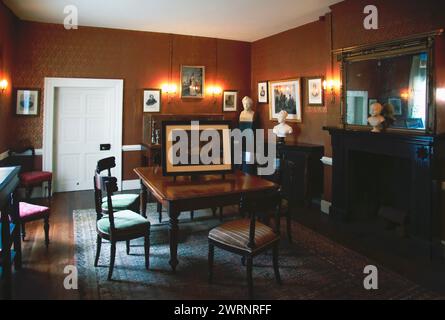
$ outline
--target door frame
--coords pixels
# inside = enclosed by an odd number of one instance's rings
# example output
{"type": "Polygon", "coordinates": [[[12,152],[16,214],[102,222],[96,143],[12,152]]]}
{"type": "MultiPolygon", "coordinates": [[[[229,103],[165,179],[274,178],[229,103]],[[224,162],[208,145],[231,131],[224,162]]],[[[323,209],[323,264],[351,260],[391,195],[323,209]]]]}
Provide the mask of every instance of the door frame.
{"type": "Polygon", "coordinates": [[[122,142],[123,120],[123,96],[124,80],[120,79],[100,79],[78,78],[56,78],[46,77],[44,80],[44,105],[43,128],[43,144],[42,167],[44,171],[54,172],[54,155],[53,151],[55,142],[54,138],[55,106],[55,90],[59,88],[114,88],[116,117],[116,155],[116,170],[115,175],[121,189],[122,185],[122,142]]]}

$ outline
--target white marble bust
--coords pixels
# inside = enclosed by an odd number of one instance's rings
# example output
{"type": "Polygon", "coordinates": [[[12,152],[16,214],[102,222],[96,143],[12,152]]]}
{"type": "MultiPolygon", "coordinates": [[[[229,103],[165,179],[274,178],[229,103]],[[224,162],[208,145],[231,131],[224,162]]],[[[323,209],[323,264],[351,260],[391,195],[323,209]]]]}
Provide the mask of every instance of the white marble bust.
{"type": "Polygon", "coordinates": [[[280,123],[273,128],[273,132],[276,136],[280,138],[284,138],[288,135],[292,134],[293,130],[291,126],[287,125],[285,122],[288,115],[288,114],[285,110],[281,110],[279,114],[278,115],[278,122],[280,123]]]}
{"type": "Polygon", "coordinates": [[[254,121],[255,113],[252,109],[253,105],[253,101],[250,97],[246,96],[242,99],[242,102],[244,110],[241,112],[239,120],[241,122],[252,122],[254,121]]]}
{"type": "Polygon", "coordinates": [[[373,103],[370,107],[370,112],[371,116],[368,118],[368,122],[373,128],[371,132],[380,132],[382,127],[382,123],[386,120],[385,119],[381,114],[383,107],[380,103],[373,103]]]}

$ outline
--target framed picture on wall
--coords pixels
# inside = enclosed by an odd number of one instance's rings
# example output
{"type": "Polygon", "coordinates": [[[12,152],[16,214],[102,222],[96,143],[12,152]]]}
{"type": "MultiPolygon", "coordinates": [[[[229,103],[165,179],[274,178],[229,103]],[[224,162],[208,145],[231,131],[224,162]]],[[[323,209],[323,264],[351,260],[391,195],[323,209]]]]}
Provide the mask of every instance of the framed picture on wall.
{"type": "Polygon", "coordinates": [[[279,114],[281,110],[285,110],[288,114],[287,121],[292,122],[302,122],[301,93],[301,82],[299,78],[295,79],[286,80],[278,81],[274,81],[270,82],[270,99],[269,106],[270,116],[270,120],[277,120],[279,114]]]}
{"type": "Polygon", "coordinates": [[[146,112],[156,113],[161,111],[161,90],[159,89],[144,89],[143,94],[143,111],[146,112]]]}
{"type": "Polygon", "coordinates": [[[238,93],[237,91],[224,91],[223,96],[223,111],[226,112],[233,112],[237,111],[237,107],[238,93]]]}
{"type": "Polygon", "coordinates": [[[394,115],[402,115],[402,101],[400,98],[396,97],[392,97],[388,99],[388,103],[392,105],[394,109],[394,115]]]}
{"type": "Polygon", "coordinates": [[[205,75],[205,66],[191,66],[181,65],[181,77],[180,75],[181,82],[181,98],[195,98],[200,99],[204,97],[205,75]]]}
{"type": "Polygon", "coordinates": [[[324,78],[322,77],[309,77],[311,78],[306,78],[306,105],[311,106],[324,106],[324,97],[323,82],[324,78]]]}
{"type": "Polygon", "coordinates": [[[39,116],[39,107],[40,89],[17,88],[15,91],[15,114],[21,116],[39,116]]]}
{"type": "Polygon", "coordinates": [[[262,81],[258,82],[258,103],[268,103],[268,94],[269,96],[268,89],[268,81],[262,81]]]}

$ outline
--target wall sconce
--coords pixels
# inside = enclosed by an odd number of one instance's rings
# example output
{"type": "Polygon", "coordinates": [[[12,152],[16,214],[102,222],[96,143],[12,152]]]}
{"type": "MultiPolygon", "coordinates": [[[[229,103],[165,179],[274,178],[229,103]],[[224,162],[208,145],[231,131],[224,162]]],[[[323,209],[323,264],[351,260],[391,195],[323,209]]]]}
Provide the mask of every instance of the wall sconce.
{"type": "Polygon", "coordinates": [[[167,94],[168,98],[168,101],[170,104],[171,96],[175,95],[177,91],[177,87],[176,84],[164,84],[162,87],[162,93],[163,93],[167,94]]]}
{"type": "Polygon", "coordinates": [[[445,102],[445,88],[437,88],[436,91],[436,99],[441,102],[445,102]]]}
{"type": "Polygon", "coordinates": [[[214,99],[214,103],[216,104],[216,97],[222,94],[222,88],[218,86],[209,86],[207,89],[207,94],[211,95],[214,99]]]}
{"type": "Polygon", "coordinates": [[[335,91],[340,89],[340,81],[338,80],[330,79],[328,80],[324,80],[323,82],[323,86],[324,90],[329,90],[331,95],[331,104],[334,104],[336,100],[335,99],[335,91]]]}
{"type": "Polygon", "coordinates": [[[5,79],[4,79],[0,81],[0,93],[2,93],[3,94],[7,88],[8,86],[8,81],[5,79]]]}

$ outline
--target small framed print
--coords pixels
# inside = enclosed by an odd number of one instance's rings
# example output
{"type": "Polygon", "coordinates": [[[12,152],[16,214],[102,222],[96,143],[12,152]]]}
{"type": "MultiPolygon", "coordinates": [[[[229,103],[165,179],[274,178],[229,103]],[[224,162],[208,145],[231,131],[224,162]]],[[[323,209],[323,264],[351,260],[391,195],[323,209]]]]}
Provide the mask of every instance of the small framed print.
{"type": "Polygon", "coordinates": [[[40,89],[35,89],[17,88],[15,92],[15,114],[21,116],[39,116],[39,109],[40,89]]]}
{"type": "Polygon", "coordinates": [[[324,100],[323,77],[312,77],[310,78],[306,78],[306,104],[309,106],[324,106],[324,100]]]}
{"type": "Polygon", "coordinates": [[[146,112],[156,113],[161,111],[161,90],[159,89],[144,89],[143,98],[143,111],[146,112]]]}
{"type": "Polygon", "coordinates": [[[193,98],[200,99],[204,98],[205,72],[205,66],[191,66],[181,65],[181,73],[180,77],[181,81],[181,98],[193,98]]]}
{"type": "Polygon", "coordinates": [[[281,110],[285,110],[288,114],[287,121],[290,122],[302,122],[302,111],[301,88],[301,81],[299,77],[295,79],[284,80],[278,81],[271,81],[269,90],[270,92],[270,100],[269,104],[270,114],[270,120],[278,121],[278,116],[281,110]]]}
{"type": "Polygon", "coordinates": [[[237,102],[238,92],[236,91],[224,91],[223,96],[223,111],[226,112],[233,112],[237,111],[237,102]]]}
{"type": "Polygon", "coordinates": [[[268,103],[268,81],[260,81],[262,82],[258,82],[258,103],[268,103]]]}

